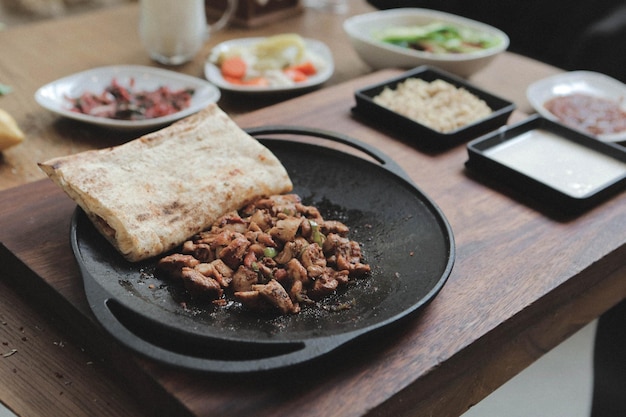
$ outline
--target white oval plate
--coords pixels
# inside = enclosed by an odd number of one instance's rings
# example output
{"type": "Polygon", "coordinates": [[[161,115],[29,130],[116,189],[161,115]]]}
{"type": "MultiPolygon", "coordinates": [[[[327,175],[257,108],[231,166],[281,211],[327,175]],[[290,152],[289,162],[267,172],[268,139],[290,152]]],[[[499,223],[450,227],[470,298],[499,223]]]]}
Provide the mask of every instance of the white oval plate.
{"type": "Polygon", "coordinates": [[[217,102],[220,97],[220,90],[210,83],[202,79],[162,69],[143,66],[106,66],[80,72],[57,80],[43,86],[36,91],[35,96],[36,101],[43,107],[62,116],[104,127],[123,130],[147,129],[163,126],[199,111],[211,103],[217,102]],[[134,79],[134,89],[141,90],[154,90],[162,86],[166,86],[174,90],[186,88],[191,88],[195,91],[192,97],[190,107],[173,114],[156,118],[140,120],[119,120],[82,114],[71,110],[72,104],[68,98],[75,98],[86,92],[100,93],[110,84],[114,78],[124,86],[128,86],[131,79],[134,79]]]}
{"type": "MultiPolygon", "coordinates": [[[[567,95],[577,93],[581,93],[590,95],[615,101],[620,103],[622,109],[626,112],[626,85],[618,80],[598,72],[586,71],[572,71],[546,78],[535,82],[530,85],[527,90],[527,98],[535,110],[545,118],[558,122],[558,118],[544,107],[544,103],[554,97],[567,95]]],[[[597,138],[606,142],[617,142],[626,141],[626,131],[621,133],[598,135],[597,138]]]]}
{"type": "Polygon", "coordinates": [[[233,84],[226,81],[222,76],[219,67],[214,64],[211,60],[213,56],[218,56],[221,52],[234,47],[245,47],[250,46],[264,39],[263,37],[257,37],[253,38],[243,38],[226,41],[215,46],[212,50],[205,64],[205,75],[208,80],[222,89],[226,91],[252,93],[269,93],[297,91],[311,88],[322,84],[328,80],[332,75],[334,71],[334,63],[331,51],[325,44],[319,41],[311,39],[304,39],[305,44],[307,51],[316,55],[322,59],[325,63],[323,67],[318,69],[318,73],[310,77],[307,81],[287,86],[245,86],[233,84]]]}

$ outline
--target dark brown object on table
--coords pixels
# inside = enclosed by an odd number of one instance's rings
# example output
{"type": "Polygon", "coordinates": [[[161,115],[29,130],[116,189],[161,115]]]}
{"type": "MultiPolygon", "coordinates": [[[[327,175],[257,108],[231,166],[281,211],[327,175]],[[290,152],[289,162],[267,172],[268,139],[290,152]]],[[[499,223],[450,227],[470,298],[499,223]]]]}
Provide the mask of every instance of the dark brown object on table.
{"type": "MultiPolygon", "coordinates": [[[[300,0],[270,0],[266,1],[250,0],[239,0],[238,6],[231,20],[231,24],[250,28],[257,27],[279,22],[287,18],[303,12],[303,7],[300,0]]],[[[206,13],[209,21],[221,15],[227,4],[227,0],[205,0],[206,13]]]]}

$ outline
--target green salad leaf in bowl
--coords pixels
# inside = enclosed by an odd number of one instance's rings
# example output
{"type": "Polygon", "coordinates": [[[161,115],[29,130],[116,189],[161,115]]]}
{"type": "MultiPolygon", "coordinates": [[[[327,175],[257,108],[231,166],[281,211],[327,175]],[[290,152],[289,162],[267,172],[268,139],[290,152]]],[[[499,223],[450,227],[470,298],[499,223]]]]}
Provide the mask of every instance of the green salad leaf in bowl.
{"type": "Polygon", "coordinates": [[[376,33],[375,37],[381,41],[398,46],[415,50],[438,54],[455,53],[469,53],[489,48],[498,45],[500,39],[484,32],[465,27],[458,26],[442,22],[433,22],[425,25],[403,26],[395,26],[382,29],[376,33]]]}

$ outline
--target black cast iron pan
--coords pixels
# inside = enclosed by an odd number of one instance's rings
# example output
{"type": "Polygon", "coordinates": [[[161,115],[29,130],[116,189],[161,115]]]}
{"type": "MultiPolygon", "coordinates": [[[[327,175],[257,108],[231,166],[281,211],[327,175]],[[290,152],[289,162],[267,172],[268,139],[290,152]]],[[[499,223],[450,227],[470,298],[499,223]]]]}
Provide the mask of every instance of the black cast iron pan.
{"type": "Polygon", "coordinates": [[[264,316],[249,312],[234,302],[224,307],[216,307],[208,303],[194,303],[177,284],[158,279],[152,274],[156,259],[134,264],[125,261],[93,227],[82,210],[76,209],[71,228],[71,243],[82,274],[89,304],[99,322],[119,341],[138,352],[161,362],[195,371],[230,372],[250,372],[276,369],[301,363],[323,355],[354,339],[373,332],[410,315],[430,301],[443,286],[452,269],[454,260],[454,242],[451,228],[439,208],[411,182],[397,164],[375,148],[349,137],[329,132],[302,128],[277,126],[247,130],[274,152],[287,169],[294,184],[294,192],[300,195],[305,203],[317,206],[325,218],[340,220],[349,225],[351,238],[360,242],[367,262],[372,266],[372,276],[357,281],[345,290],[325,300],[319,308],[304,308],[300,314],[285,316],[264,316]],[[372,157],[374,161],[322,145],[275,138],[282,134],[323,138],[348,145],[372,157]]]}

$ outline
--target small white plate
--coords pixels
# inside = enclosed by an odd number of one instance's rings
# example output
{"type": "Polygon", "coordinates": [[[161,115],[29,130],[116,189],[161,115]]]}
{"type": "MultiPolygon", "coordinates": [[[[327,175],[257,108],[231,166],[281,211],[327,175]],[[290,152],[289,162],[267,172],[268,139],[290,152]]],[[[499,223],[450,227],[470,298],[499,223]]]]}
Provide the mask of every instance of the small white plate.
{"type": "MultiPolygon", "coordinates": [[[[527,90],[527,98],[535,110],[545,118],[558,122],[558,118],[544,107],[544,103],[554,97],[578,93],[608,99],[620,103],[621,108],[626,112],[626,84],[604,74],[590,71],[572,71],[546,78],[538,81],[530,85],[527,90]]],[[[598,139],[607,142],[617,142],[626,141],[626,131],[621,133],[598,135],[598,139]]]]}
{"type": "Polygon", "coordinates": [[[217,102],[220,97],[220,90],[210,83],[202,79],[162,69],[143,66],[107,66],[80,72],[54,81],[39,88],[35,94],[36,101],[43,107],[53,112],[66,117],[104,127],[122,130],[148,129],[163,126],[199,111],[211,103],[217,102]],[[75,98],[86,92],[100,93],[110,84],[114,78],[122,85],[127,87],[131,79],[134,79],[134,90],[155,90],[160,87],[166,86],[173,90],[188,88],[195,89],[189,107],[173,114],[156,118],[140,120],[119,120],[93,116],[72,111],[72,102],[67,98],[75,98]]]}
{"type": "Polygon", "coordinates": [[[265,38],[257,37],[255,38],[244,38],[236,39],[220,43],[213,48],[205,64],[205,75],[208,80],[222,89],[226,91],[252,93],[268,93],[287,92],[303,90],[315,87],[324,83],[331,77],[334,71],[334,63],[331,51],[325,44],[319,41],[311,39],[304,39],[307,52],[311,53],[319,57],[324,63],[323,67],[318,69],[318,73],[312,76],[307,80],[293,85],[285,86],[245,86],[233,84],[228,82],[223,78],[219,68],[211,61],[212,57],[219,55],[222,52],[235,47],[247,47],[259,42],[265,38]]]}

